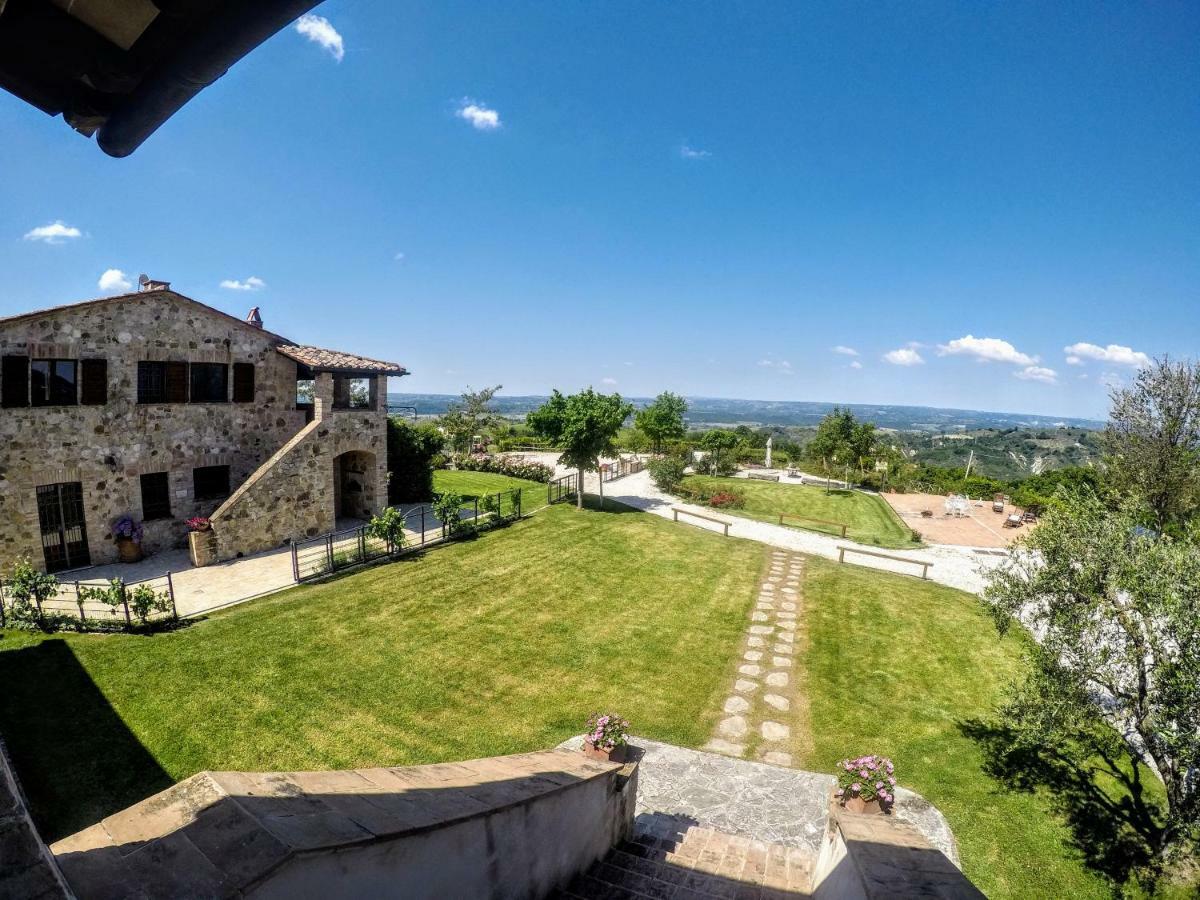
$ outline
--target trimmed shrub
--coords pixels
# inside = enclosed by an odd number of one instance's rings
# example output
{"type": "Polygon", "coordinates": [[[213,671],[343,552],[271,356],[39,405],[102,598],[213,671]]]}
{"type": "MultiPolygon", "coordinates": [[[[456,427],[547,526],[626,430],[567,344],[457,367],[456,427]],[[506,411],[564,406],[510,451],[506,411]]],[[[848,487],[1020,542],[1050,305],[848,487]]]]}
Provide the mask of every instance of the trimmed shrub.
{"type": "Polygon", "coordinates": [[[433,471],[435,458],[439,455],[444,441],[443,435],[431,425],[415,426],[399,418],[388,418],[387,434],[388,504],[428,501],[433,495],[433,471]]]}
{"type": "Polygon", "coordinates": [[[744,508],[745,500],[744,496],[738,493],[730,491],[718,491],[710,496],[707,500],[708,505],[713,508],[738,509],[744,508]]]}
{"type": "Polygon", "coordinates": [[[668,456],[663,458],[653,459],[646,465],[655,486],[666,493],[676,493],[684,477],[685,469],[685,462],[677,456],[668,456]]]}

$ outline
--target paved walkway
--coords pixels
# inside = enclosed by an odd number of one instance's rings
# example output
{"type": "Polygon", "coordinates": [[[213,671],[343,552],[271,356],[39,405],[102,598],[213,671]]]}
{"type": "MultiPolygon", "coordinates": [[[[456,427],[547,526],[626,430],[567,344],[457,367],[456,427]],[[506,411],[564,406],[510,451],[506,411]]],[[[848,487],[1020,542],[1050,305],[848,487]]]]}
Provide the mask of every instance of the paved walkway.
{"type": "Polygon", "coordinates": [[[797,644],[797,627],[802,596],[801,580],[804,562],[802,555],[776,550],[771,552],[770,568],[760,588],[756,606],[751,612],[745,640],[729,696],[723,703],[723,716],[705,749],[735,757],[752,756],[774,765],[791,766],[793,744],[807,729],[804,699],[797,690],[793,668],[797,644]]]}
{"type": "MultiPolygon", "coordinates": [[[[815,862],[829,824],[829,800],[836,780],[828,775],[741,760],[635,737],[630,741],[640,752],[634,836],[560,895],[567,898],[683,898],[732,897],[762,900],[809,895],[815,862]]],[[[941,813],[921,796],[902,788],[898,789],[894,818],[913,826],[928,842],[957,865],[957,850],[950,828],[941,813]]],[[[583,740],[576,736],[561,746],[579,748],[583,740]]]]}
{"type": "MultiPolygon", "coordinates": [[[[839,546],[856,546],[871,552],[882,552],[908,560],[934,563],[929,570],[929,580],[977,594],[984,588],[983,572],[1001,561],[993,549],[934,545],[921,550],[886,550],[835,538],[821,534],[720,513],[710,508],[687,503],[660,491],[653,485],[648,472],[643,471],[603,485],[605,497],[666,518],[673,518],[672,506],[721,519],[730,523],[729,535],[757,541],[779,548],[837,560],[839,546]]],[[[920,571],[915,565],[848,553],[846,560],[857,565],[909,575],[919,575],[920,571]]],[[[594,474],[584,478],[587,493],[598,493],[599,484],[594,474]]],[[[686,527],[715,527],[697,519],[686,527]]]]}

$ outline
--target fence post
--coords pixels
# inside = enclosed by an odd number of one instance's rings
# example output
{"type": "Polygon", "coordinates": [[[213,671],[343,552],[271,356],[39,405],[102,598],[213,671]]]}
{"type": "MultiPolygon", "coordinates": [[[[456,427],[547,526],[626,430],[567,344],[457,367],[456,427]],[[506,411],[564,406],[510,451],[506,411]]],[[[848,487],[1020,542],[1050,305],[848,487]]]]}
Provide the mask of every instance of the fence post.
{"type": "Polygon", "coordinates": [[[0,579],[0,629],[6,628],[6,622],[5,599],[3,588],[3,581],[0,579]]]}
{"type": "Polygon", "coordinates": [[[82,630],[86,623],[86,618],[84,610],[83,602],[81,598],[79,581],[77,579],[74,583],[76,594],[76,601],[80,616],[81,630],[82,630]]]}
{"type": "Polygon", "coordinates": [[[168,570],[166,574],[169,598],[171,602],[172,614],[175,621],[179,620],[176,603],[171,572],[168,570]]]}
{"type": "Polygon", "coordinates": [[[516,502],[516,517],[519,521],[522,515],[522,502],[523,490],[518,489],[515,496],[516,502]]]}
{"type": "Polygon", "coordinates": [[[473,527],[478,531],[479,507],[479,499],[477,496],[474,501],[474,514],[473,527]]]}
{"type": "Polygon", "coordinates": [[[333,532],[331,532],[327,535],[326,542],[327,564],[328,570],[331,574],[334,570],[333,537],[333,532]]]}
{"type": "Polygon", "coordinates": [[[366,561],[367,557],[366,542],[366,526],[361,526],[358,530],[358,535],[359,555],[361,561],[366,561]]]}
{"type": "Polygon", "coordinates": [[[128,630],[132,630],[132,622],[127,597],[127,592],[126,585],[123,579],[120,580],[121,590],[121,597],[128,630]]]}
{"type": "Polygon", "coordinates": [[[299,583],[298,555],[296,542],[291,539],[290,544],[292,561],[293,579],[295,583],[299,583]]]}
{"type": "Polygon", "coordinates": [[[553,503],[553,494],[552,496],[554,481],[552,478],[547,484],[547,503],[548,505],[553,503]]]}
{"type": "Polygon", "coordinates": [[[425,542],[425,507],[423,504],[420,508],[421,516],[421,546],[423,546],[425,542]]]}

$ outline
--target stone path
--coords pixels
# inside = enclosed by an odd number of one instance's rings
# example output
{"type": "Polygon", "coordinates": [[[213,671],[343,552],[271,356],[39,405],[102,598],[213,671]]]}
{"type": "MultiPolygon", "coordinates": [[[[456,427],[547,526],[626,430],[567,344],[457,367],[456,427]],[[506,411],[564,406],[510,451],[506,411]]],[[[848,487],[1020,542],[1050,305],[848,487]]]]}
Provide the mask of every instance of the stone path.
{"type": "Polygon", "coordinates": [[[752,612],[731,693],[723,703],[723,715],[705,749],[737,757],[751,755],[773,765],[791,766],[793,762],[793,729],[806,726],[803,701],[796,684],[797,631],[802,601],[801,581],[804,563],[802,555],[776,549],[771,552],[768,571],[760,586],[755,607],[752,612]]]}

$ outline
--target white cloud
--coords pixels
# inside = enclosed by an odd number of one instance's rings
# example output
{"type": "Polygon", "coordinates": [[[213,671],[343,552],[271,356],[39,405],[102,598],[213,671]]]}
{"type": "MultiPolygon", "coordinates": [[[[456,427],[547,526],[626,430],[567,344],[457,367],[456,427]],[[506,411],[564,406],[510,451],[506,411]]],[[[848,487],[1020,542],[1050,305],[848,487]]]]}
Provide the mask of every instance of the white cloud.
{"type": "Polygon", "coordinates": [[[242,291],[260,291],[266,287],[265,281],[256,276],[251,276],[244,281],[240,281],[235,279],[226,279],[221,281],[219,286],[224,289],[242,291]]]}
{"type": "Polygon", "coordinates": [[[694,160],[710,158],[713,154],[709,151],[692,147],[685,142],[680,148],[680,156],[684,159],[694,160]]]}
{"type": "Polygon", "coordinates": [[[794,374],[790,361],[784,360],[777,360],[771,357],[767,357],[759,361],[758,366],[764,368],[770,369],[782,375],[790,375],[794,374]]]}
{"type": "Polygon", "coordinates": [[[499,113],[483,104],[465,97],[460,103],[456,116],[468,122],[477,130],[487,131],[499,129],[502,125],[499,113]]]}
{"type": "Polygon", "coordinates": [[[831,351],[835,353],[850,356],[858,356],[859,352],[854,348],[843,345],[838,345],[831,348],[831,351]]]}
{"type": "Polygon", "coordinates": [[[946,344],[939,345],[938,354],[942,356],[951,355],[964,355],[973,357],[981,361],[994,361],[1030,367],[1037,362],[1037,358],[1019,351],[1009,342],[995,338],[977,338],[969,334],[964,337],[953,340],[946,344]]]}
{"type": "Polygon", "coordinates": [[[862,369],[863,367],[862,363],[857,360],[854,360],[849,363],[849,367],[852,369],[862,369]]]}
{"type": "Polygon", "coordinates": [[[393,257],[395,261],[402,261],[406,258],[406,254],[403,252],[396,252],[393,257]]]}
{"type": "Polygon", "coordinates": [[[114,292],[129,291],[132,287],[132,282],[129,278],[121,269],[111,268],[104,271],[98,281],[98,286],[101,290],[114,292]]]}
{"type": "Polygon", "coordinates": [[[1064,352],[1068,355],[1067,362],[1073,365],[1082,364],[1082,359],[1089,359],[1119,365],[1134,367],[1144,367],[1149,365],[1151,361],[1147,354],[1122,345],[1110,344],[1104,347],[1085,342],[1080,342],[1065,347],[1064,352]]]}
{"type": "Polygon", "coordinates": [[[1032,365],[1013,373],[1015,377],[1024,380],[1030,380],[1037,381],[1049,384],[1057,384],[1057,373],[1054,369],[1032,365]]]}
{"type": "Polygon", "coordinates": [[[78,238],[82,236],[81,230],[76,227],[67,225],[60,219],[50,224],[34,228],[24,234],[23,239],[33,241],[41,241],[45,243],[54,245],[61,244],[69,240],[78,238]]]}
{"type": "Polygon", "coordinates": [[[885,361],[894,365],[905,366],[913,366],[923,364],[924,360],[916,350],[909,347],[892,350],[886,353],[882,357],[885,361]]]}
{"type": "Polygon", "coordinates": [[[627,367],[632,367],[634,366],[634,362],[630,361],[626,361],[622,364],[627,367]]]}
{"type": "Polygon", "coordinates": [[[329,51],[338,62],[342,62],[344,55],[344,45],[342,36],[327,19],[321,16],[309,13],[301,16],[296,22],[295,27],[297,32],[329,51]]]}
{"type": "Polygon", "coordinates": [[[604,377],[602,380],[602,384],[611,386],[615,386],[618,383],[616,379],[612,377],[604,377]]]}

